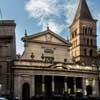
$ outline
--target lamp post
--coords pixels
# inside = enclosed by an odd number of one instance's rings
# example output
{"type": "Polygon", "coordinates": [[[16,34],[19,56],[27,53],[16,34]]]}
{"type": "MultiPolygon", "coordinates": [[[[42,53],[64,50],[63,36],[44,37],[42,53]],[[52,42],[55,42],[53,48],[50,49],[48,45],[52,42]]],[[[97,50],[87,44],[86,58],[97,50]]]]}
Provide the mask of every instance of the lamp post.
{"type": "Polygon", "coordinates": [[[2,93],[1,94],[2,90],[2,84],[0,84],[0,97],[2,93]]]}

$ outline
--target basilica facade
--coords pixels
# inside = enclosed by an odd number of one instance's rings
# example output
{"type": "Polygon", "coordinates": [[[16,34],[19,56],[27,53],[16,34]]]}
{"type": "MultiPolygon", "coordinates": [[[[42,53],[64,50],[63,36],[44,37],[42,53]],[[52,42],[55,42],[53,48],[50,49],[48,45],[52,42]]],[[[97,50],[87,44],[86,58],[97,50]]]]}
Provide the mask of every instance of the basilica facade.
{"type": "Polygon", "coordinates": [[[14,57],[13,66],[12,64],[11,69],[12,75],[11,73],[12,78],[12,82],[9,84],[12,84],[13,88],[14,95],[20,97],[24,100],[26,100],[31,97],[34,96],[38,97],[41,96],[45,96],[49,97],[53,95],[69,95],[78,93],[82,93],[84,95],[88,95],[99,96],[99,92],[98,73],[96,63],[95,64],[96,60],[97,52],[96,54],[97,47],[97,43],[96,24],[97,20],[93,19],[93,18],[87,4],[86,0],[80,0],[74,19],[70,27],[70,40],[67,40],[60,36],[56,33],[54,32],[48,26],[45,31],[30,35],[29,36],[25,30],[25,36],[21,38],[24,43],[24,51],[22,55],[17,55],[16,60],[14,57]]]}
{"type": "Polygon", "coordinates": [[[91,65],[77,64],[70,56],[70,46],[69,42],[64,39],[49,29],[46,30],[46,31],[36,34],[29,36],[26,35],[22,40],[24,41],[25,50],[22,56],[17,59],[14,63],[14,87],[15,95],[24,98],[28,98],[32,96],[39,96],[44,95],[48,97],[54,95],[52,94],[58,95],[69,94],[67,95],[78,93],[76,92],[81,92],[85,95],[92,95],[97,96],[99,95],[98,88],[98,77],[97,70],[95,65],[91,65]]]}
{"type": "Polygon", "coordinates": [[[48,97],[54,94],[57,95],[63,95],[64,93],[70,95],[70,94],[74,94],[78,92],[82,92],[85,95],[92,95],[97,96],[99,95],[98,86],[98,76],[97,69],[95,65],[96,53],[97,48],[96,43],[96,24],[97,20],[93,19],[93,18],[87,5],[86,0],[80,0],[78,8],[74,19],[70,27],[70,41],[66,40],[57,34],[47,27],[47,30],[42,32],[27,36],[27,31],[22,39],[25,48],[22,56],[21,57],[19,56],[17,60],[14,63],[15,66],[13,67],[14,69],[14,87],[15,95],[19,96],[25,99],[31,96],[39,96],[44,95],[48,97]]]}

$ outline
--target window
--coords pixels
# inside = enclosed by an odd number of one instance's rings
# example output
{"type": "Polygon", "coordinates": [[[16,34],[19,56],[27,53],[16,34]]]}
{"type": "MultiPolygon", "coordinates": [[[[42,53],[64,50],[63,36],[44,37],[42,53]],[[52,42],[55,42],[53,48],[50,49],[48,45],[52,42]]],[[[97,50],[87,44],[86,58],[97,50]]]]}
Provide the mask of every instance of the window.
{"type": "Polygon", "coordinates": [[[50,63],[52,63],[54,61],[54,57],[45,57],[45,62],[50,63]]]}
{"type": "Polygon", "coordinates": [[[82,32],[84,35],[85,31],[85,27],[83,27],[82,32]]]}
{"type": "Polygon", "coordinates": [[[94,34],[93,33],[93,29],[91,27],[90,29],[90,35],[94,34]]]}
{"type": "Polygon", "coordinates": [[[72,33],[72,38],[74,38],[74,33],[72,33]]]}
{"type": "Polygon", "coordinates": [[[89,55],[92,56],[93,56],[93,52],[92,48],[89,52],[89,55]]]}
{"type": "Polygon", "coordinates": [[[91,35],[92,35],[93,31],[94,30],[90,27],[88,27],[88,34],[91,35]]]}
{"type": "Polygon", "coordinates": [[[90,27],[83,27],[82,30],[83,34],[86,35],[88,34],[91,35],[93,34],[93,29],[90,27]]]}
{"type": "Polygon", "coordinates": [[[76,30],[72,32],[72,34],[71,38],[73,38],[77,36],[77,28],[76,30]]]}
{"type": "Polygon", "coordinates": [[[89,45],[89,39],[87,39],[87,45],[89,45]]]}
{"type": "Polygon", "coordinates": [[[86,44],[86,41],[85,40],[87,39],[83,38],[83,44],[86,44]]]}
{"type": "Polygon", "coordinates": [[[87,27],[85,27],[85,34],[86,36],[88,32],[87,31],[87,27]]]}
{"type": "Polygon", "coordinates": [[[93,40],[91,38],[91,46],[93,46],[93,40]]]}
{"type": "Polygon", "coordinates": [[[75,35],[76,37],[77,35],[77,29],[74,31],[75,35]]]}
{"type": "Polygon", "coordinates": [[[77,39],[75,42],[75,46],[77,46],[77,39]]]}
{"type": "Polygon", "coordinates": [[[82,31],[83,29],[83,34],[86,35],[87,33],[87,27],[83,27],[82,31]]]}

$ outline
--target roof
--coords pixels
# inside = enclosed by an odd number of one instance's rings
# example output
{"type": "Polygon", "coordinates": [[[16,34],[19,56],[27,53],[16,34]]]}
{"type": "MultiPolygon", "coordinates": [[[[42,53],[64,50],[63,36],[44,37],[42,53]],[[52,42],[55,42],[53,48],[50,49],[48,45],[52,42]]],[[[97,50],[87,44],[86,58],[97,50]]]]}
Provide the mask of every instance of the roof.
{"type": "Polygon", "coordinates": [[[83,19],[94,20],[88,7],[86,0],[80,0],[79,5],[76,12],[74,19],[73,23],[74,22],[77,21],[79,19],[83,19]]]}
{"type": "Polygon", "coordinates": [[[32,35],[26,36],[22,38],[23,41],[27,41],[33,38],[34,38],[44,35],[48,33],[52,35],[58,39],[66,44],[69,44],[69,41],[65,39],[59,35],[55,33],[49,29],[47,27],[47,30],[42,32],[37,33],[32,35]]]}

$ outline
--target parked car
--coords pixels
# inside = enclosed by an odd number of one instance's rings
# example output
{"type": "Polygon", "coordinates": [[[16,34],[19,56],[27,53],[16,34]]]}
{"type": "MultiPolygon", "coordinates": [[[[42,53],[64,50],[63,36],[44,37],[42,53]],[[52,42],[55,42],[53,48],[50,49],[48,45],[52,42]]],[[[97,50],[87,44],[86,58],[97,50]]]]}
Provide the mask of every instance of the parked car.
{"type": "Polygon", "coordinates": [[[21,98],[19,97],[15,97],[14,100],[21,100],[21,98]]]}
{"type": "Polygon", "coordinates": [[[0,100],[9,100],[3,97],[0,97],[0,100]]]}

